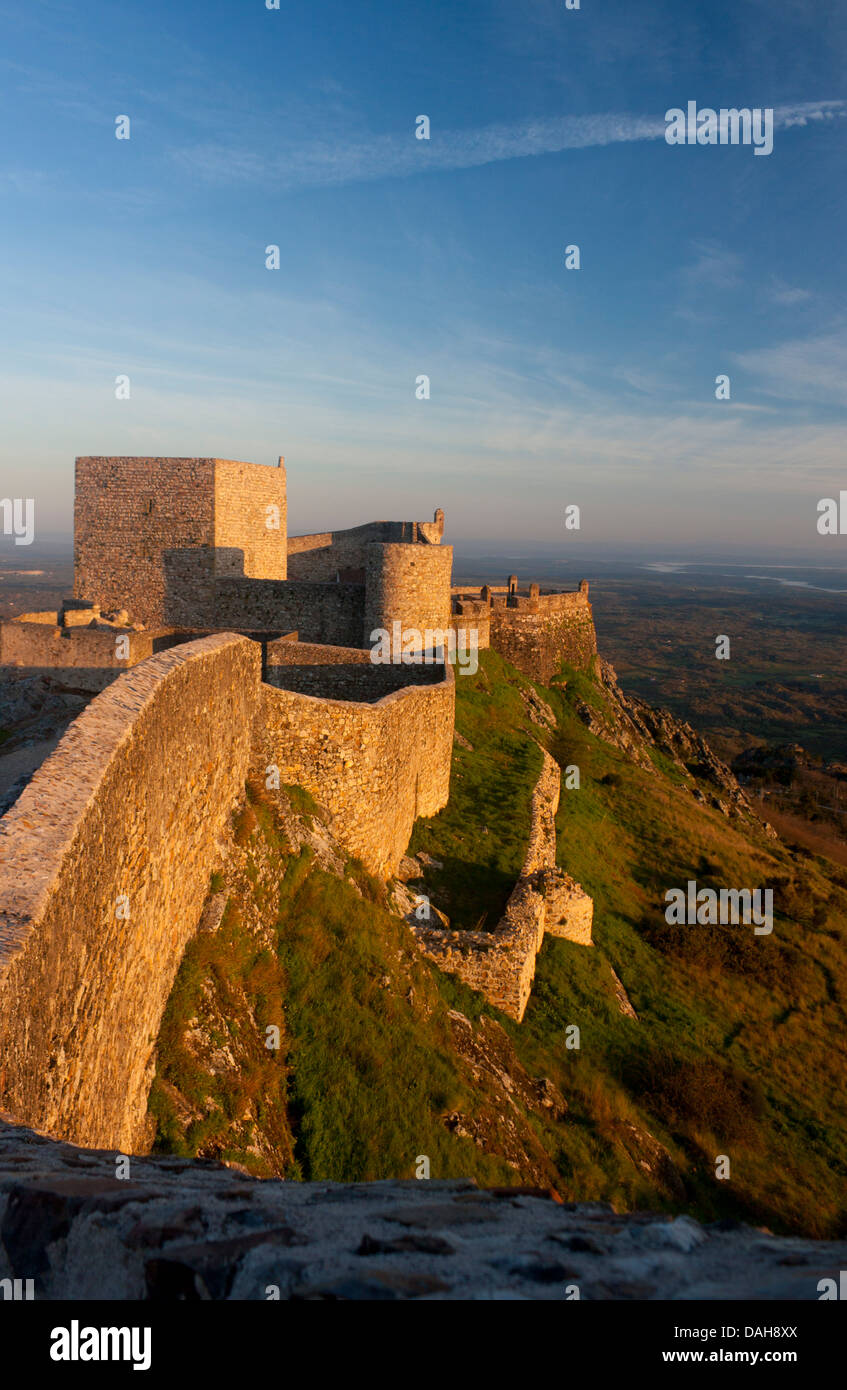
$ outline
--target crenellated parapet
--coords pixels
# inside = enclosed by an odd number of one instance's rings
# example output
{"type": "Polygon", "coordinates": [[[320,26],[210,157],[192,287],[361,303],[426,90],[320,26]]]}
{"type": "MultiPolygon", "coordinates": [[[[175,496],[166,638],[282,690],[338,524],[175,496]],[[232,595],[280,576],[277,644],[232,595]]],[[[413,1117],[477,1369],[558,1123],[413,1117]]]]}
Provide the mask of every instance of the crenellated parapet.
{"type": "Polygon", "coordinates": [[[490,646],[530,678],[547,684],[563,662],[586,670],[598,650],[587,580],[582,580],[576,591],[542,591],[538,582],[519,589],[517,576],[511,575],[506,585],[460,586],[452,588],[452,623],[458,630],[475,625],[479,633],[479,649],[490,646]]]}

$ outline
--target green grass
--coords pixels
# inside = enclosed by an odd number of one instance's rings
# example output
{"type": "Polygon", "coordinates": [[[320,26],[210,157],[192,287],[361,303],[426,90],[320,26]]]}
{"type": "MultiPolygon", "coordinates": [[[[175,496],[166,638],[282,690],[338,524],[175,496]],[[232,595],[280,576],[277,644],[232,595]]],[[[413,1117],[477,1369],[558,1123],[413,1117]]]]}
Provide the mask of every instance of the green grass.
{"type": "Polygon", "coordinates": [[[472,1143],[452,1137],[439,1120],[444,1111],[474,1106],[474,1098],[460,1079],[450,1045],[443,1009],[436,1008],[437,995],[430,973],[417,956],[404,925],[372,903],[359,899],[345,882],[318,871],[307,872],[307,862],[294,861],[282,886],[278,956],[287,976],[286,1011],[292,1073],[289,1101],[296,1138],[296,1152],[304,1177],[350,1181],[413,1176],[417,1154],[429,1155],[433,1176],[473,1176],[490,1183],[515,1181],[505,1163],[481,1155],[472,1143]],[[418,997],[418,1008],[410,1008],[408,989],[418,997]]]}
{"type": "Polygon", "coordinates": [[[559,860],[595,899],[595,946],[591,953],[565,942],[547,941],[540,953],[535,987],[520,1033],[528,1053],[560,1062],[557,1077],[567,1095],[583,1070],[592,1078],[597,1109],[629,1108],[682,1159],[693,1211],[702,1216],[744,1213],[775,1228],[824,1235],[847,1230],[844,1193],[847,1059],[843,1045],[847,966],[844,949],[847,900],[834,867],[822,859],[799,866],[785,850],[703,808],[660,770],[655,777],[591,735],[573,715],[571,687],[554,697],[561,720],[554,751],[561,763],[581,766],[581,788],[562,792],[558,822],[559,860]],[[690,879],[702,886],[774,886],[777,918],[772,936],[755,937],[752,927],[669,927],[664,920],[665,891],[690,879]],[[609,961],[624,983],[641,1022],[627,1021],[611,1003],[604,962],[609,961]],[[565,1022],[578,1022],[584,1038],[580,1054],[564,1053],[560,1041],[565,1022]],[[732,1182],[720,1183],[713,1177],[715,1156],[730,1155],[732,1182]]]}
{"type": "Polygon", "coordinates": [[[408,853],[426,852],[445,866],[426,875],[434,902],[447,913],[456,929],[494,928],[498,923],[525,856],[532,792],[541,770],[542,756],[536,740],[540,733],[526,718],[519,689],[529,683],[491,651],[481,653],[478,673],[456,678],[461,697],[457,704],[456,730],[474,747],[472,752],[457,744],[454,748],[449,805],[435,817],[417,821],[408,853]]]}
{"type": "Polygon", "coordinates": [[[307,850],[293,857],[259,788],[233,828],[248,857],[248,878],[273,944],[261,952],[238,921],[245,904],[233,893],[221,930],[190,945],[164,1018],[152,1107],[159,1125],[159,1147],[179,1152],[250,1154],[236,1122],[245,1105],[262,1103],[262,1135],[279,1172],[315,1179],[359,1180],[413,1176],[417,1154],[430,1156],[433,1176],[471,1176],[486,1184],[521,1180],[503,1161],[446,1132],[442,1116],[453,1108],[473,1115],[486,1107],[451,1048],[446,1009],[498,1016],[530,1076],[548,1076],[566,1096],[570,1110],[563,1124],[531,1117],[535,1134],[558,1168],[562,1193],[572,1200],[607,1200],[622,1208],[684,1209],[703,1219],[733,1216],[781,1231],[823,1236],[847,1235],[845,1136],[847,1129],[845,1037],[847,876],[821,856],[801,857],[693,800],[676,768],[661,754],[647,771],[588,732],[575,711],[577,699],[601,712],[607,696],[586,674],[569,671],[539,694],[554,708],[559,727],[549,732],[530,723],[519,692],[531,684],[492,653],[483,653],[478,675],[457,679],[457,727],[474,751],[456,745],[449,807],[416,825],[411,849],[427,851],[445,865],[426,879],[458,927],[495,926],[523,858],[542,741],[563,766],[580,766],[580,789],[562,791],[558,820],[559,862],[595,898],[594,948],[548,938],[540,950],[532,995],[521,1025],[499,1015],[477,994],[422,960],[405,925],[384,910],[385,888],[351,860],[344,880],[317,871],[307,850]],[[751,928],[669,927],[664,918],[665,892],[691,878],[703,886],[774,887],[776,923],[771,937],[755,937],[751,928]],[[210,1075],[185,1046],[186,1028],[201,1011],[211,980],[221,1001],[216,1025],[244,1059],[244,1076],[210,1075]],[[682,1197],[642,1169],[623,1141],[632,1124],[664,1145],[685,1186],[682,1197]],[[250,1040],[263,1019],[284,1016],[284,1049],[268,1058],[250,1040]],[[610,966],[623,981],[639,1021],[624,1018],[615,1001],[610,966]],[[730,1158],[730,1181],[714,1176],[717,1156],[730,1158]],[[565,1047],[568,1027],[580,1028],[580,1049],[565,1047]],[[261,868],[269,856],[280,868],[272,885],[261,868]],[[179,1120],[181,1096],[196,1118],[179,1120]]]}

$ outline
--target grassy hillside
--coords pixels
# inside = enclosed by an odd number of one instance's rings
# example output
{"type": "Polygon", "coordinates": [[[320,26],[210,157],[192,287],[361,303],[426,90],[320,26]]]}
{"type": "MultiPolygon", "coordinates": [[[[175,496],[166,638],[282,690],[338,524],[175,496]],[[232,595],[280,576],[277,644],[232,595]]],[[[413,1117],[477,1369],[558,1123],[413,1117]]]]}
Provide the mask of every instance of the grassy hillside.
{"type": "Polygon", "coordinates": [[[532,684],[492,653],[484,653],[478,674],[457,679],[457,743],[450,806],[416,827],[412,851],[426,851],[444,867],[427,871],[428,890],[459,927],[494,926],[524,853],[530,793],[540,767],[539,739],[563,765],[580,766],[580,788],[563,792],[558,820],[560,862],[595,898],[594,948],[548,939],[541,950],[532,998],[522,1025],[503,1018],[477,995],[422,960],[406,926],[385,910],[383,890],[352,864],[342,878],[313,867],[309,852],[288,847],[274,810],[255,789],[236,834],[242,863],[229,877],[230,907],[218,932],[198,937],[187,952],[160,1038],[158,1075],[151,1102],[161,1148],[229,1156],[258,1171],[316,1178],[412,1177],[417,1154],[430,1156],[432,1176],[470,1175],[485,1183],[535,1181],[545,1165],[566,1198],[691,1211],[702,1218],[739,1217],[785,1232],[845,1233],[845,1022],[847,894],[827,860],[800,857],[693,800],[678,769],[656,752],[652,772],[589,732],[579,716],[580,700],[600,711],[607,696],[587,677],[570,671],[552,688],[534,687],[557,716],[552,730],[530,721],[526,698],[532,684]],[[690,878],[701,886],[774,887],[777,917],[773,935],[756,937],[751,927],[667,927],[663,894],[690,878]],[[509,1100],[458,1044],[447,1010],[496,1018],[504,1031],[500,1066],[518,1077],[547,1077],[568,1101],[566,1118],[509,1100]],[[274,1059],[260,1047],[214,1062],[206,1037],[235,1029],[254,1041],[268,1019],[283,1021],[283,1046],[274,1059]],[[625,987],[639,1021],[623,1016],[616,1000],[612,967],[625,987]],[[729,1180],[715,1178],[716,1156],[730,1158],[729,1180]],[[566,1028],[580,1027],[580,1050],[566,1047],[566,1028]]]}

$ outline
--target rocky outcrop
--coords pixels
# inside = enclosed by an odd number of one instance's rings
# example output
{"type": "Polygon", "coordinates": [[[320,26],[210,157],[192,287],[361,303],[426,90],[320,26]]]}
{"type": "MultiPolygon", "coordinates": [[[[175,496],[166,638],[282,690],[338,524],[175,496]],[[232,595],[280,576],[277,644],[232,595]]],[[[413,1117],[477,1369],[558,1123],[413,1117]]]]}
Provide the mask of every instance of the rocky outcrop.
{"type": "Polygon", "coordinates": [[[719,759],[705,739],[691,725],[664,709],[655,708],[637,696],[624,694],[617,682],[616,672],[609,662],[598,658],[596,665],[597,678],[607,699],[598,708],[581,699],[575,701],[578,716],[594,735],[617,748],[645,770],[655,771],[649,750],[653,748],[664,754],[685,777],[692,796],[728,816],[738,816],[751,823],[770,838],[777,838],[771,826],[761,821],[731,768],[719,759]]]}
{"type": "Polygon", "coordinates": [[[566,1118],[568,1106],[560,1091],[549,1078],[532,1078],[520,1062],[510,1038],[498,1021],[484,1015],[474,1024],[462,1013],[451,1010],[448,1015],[453,1048],[462,1061],[474,1095],[483,1101],[473,1115],[454,1111],[444,1117],[445,1126],[457,1136],[472,1139],[483,1152],[501,1157],[521,1178],[522,1183],[553,1188],[561,1188],[561,1175],[541,1142],[530,1118],[560,1122],[566,1118]]]}
{"type": "Polygon", "coordinates": [[[408,1180],[361,1184],[297,1183],[252,1179],[219,1163],[177,1158],[133,1158],[125,1178],[116,1177],[115,1153],[74,1148],[0,1121],[0,1279],[33,1280],[35,1300],[408,1300],[819,1300],[819,1282],[847,1267],[847,1243],[784,1239],[728,1220],[705,1227],[685,1215],[672,1219],[654,1213],[621,1215],[605,1204],[562,1204],[543,1188],[478,1189],[471,1181],[408,1180]]]}

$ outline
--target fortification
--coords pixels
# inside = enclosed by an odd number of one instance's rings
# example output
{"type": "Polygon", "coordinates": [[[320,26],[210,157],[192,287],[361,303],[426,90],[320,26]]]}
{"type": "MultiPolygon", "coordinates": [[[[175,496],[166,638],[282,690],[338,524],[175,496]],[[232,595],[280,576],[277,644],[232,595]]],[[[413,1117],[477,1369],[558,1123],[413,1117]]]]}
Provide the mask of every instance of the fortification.
{"type": "Polygon", "coordinates": [[[197,923],[217,853],[216,842],[243,790],[259,696],[260,650],[246,639],[224,634],[180,647],[142,663],[93,700],[73,724],[0,825],[0,1104],[31,1124],[83,1144],[110,1144],[130,1153],[145,1146],[144,1121],[155,1037],[182,952],[197,923]]]}
{"type": "MultiPolygon", "coordinates": [[[[195,930],[232,810],[241,800],[249,771],[266,780],[270,764],[277,766],[282,783],[300,783],[325,804],[338,842],[381,877],[396,871],[417,815],[433,815],[448,799],[455,691],[450,667],[374,669],[373,680],[406,684],[385,695],[371,687],[372,703],[322,698],[261,683],[262,647],[236,634],[220,634],[185,644],[140,663],[94,699],[73,724],[0,825],[0,1105],[29,1123],[82,1144],[105,1144],[130,1152],[143,1150],[153,1045],[183,949],[195,930]]],[[[282,683],[288,670],[295,684],[322,662],[291,640],[268,646],[270,672],[282,683]]],[[[368,654],[335,651],[324,669],[360,668],[368,654]]]]}
{"type": "Polygon", "coordinates": [[[531,583],[526,590],[519,590],[517,576],[511,575],[506,586],[457,587],[452,590],[453,626],[477,626],[480,650],[488,645],[529,677],[548,684],[563,662],[586,670],[597,651],[596,635],[590,603],[588,580],[582,580],[576,592],[542,591],[537,583],[531,583]]]}
{"type": "MultiPolygon", "coordinates": [[[[303,785],[328,812],[330,825],[338,839],[376,875],[385,879],[395,872],[407,847],[416,817],[435,815],[448,801],[455,709],[455,687],[452,669],[448,665],[435,668],[417,667],[393,668],[406,685],[373,702],[318,698],[296,689],[263,687],[263,715],[269,761],[279,767],[282,782],[303,785]],[[420,685],[407,684],[415,673],[423,678],[420,685]]],[[[285,680],[285,668],[275,667],[274,680],[285,680]]],[[[294,684],[299,684],[300,668],[296,669],[294,684]]]]}
{"type": "Polygon", "coordinates": [[[77,599],[97,600],[104,610],[126,608],[134,619],[149,625],[199,627],[215,626],[215,578],[243,575],[256,579],[285,579],[287,571],[285,468],[281,457],[278,468],[210,458],[78,457],[76,463],[74,518],[75,552],[74,592],[77,599]]]}
{"type": "Polygon", "coordinates": [[[530,996],[538,955],[545,933],[584,945],[592,945],[593,901],[573,879],[556,866],[556,841],[555,818],[560,792],[560,769],[544,749],[542,773],[533,792],[530,835],[521,874],[511,895],[503,917],[493,931],[450,931],[417,924],[412,928],[425,954],[442,969],[456,975],[515,1020],[521,1022],[530,996]]]}
{"type": "Polygon", "coordinates": [[[424,635],[427,631],[447,634],[450,626],[450,578],[452,566],[452,547],[370,543],[366,559],[366,590],[363,641],[370,646],[372,632],[382,630],[391,634],[395,621],[403,628],[422,634],[416,650],[444,644],[436,639],[427,642],[424,635]]]}
{"type": "Polygon", "coordinates": [[[444,512],[437,508],[432,523],[378,521],[343,530],[292,537],[288,540],[288,573],[291,578],[324,582],[340,580],[364,583],[367,548],[371,542],[389,544],[441,545],[444,528],[444,512]]]}
{"type": "MultiPolygon", "coordinates": [[[[325,809],[337,842],[383,879],[395,874],[417,817],[434,815],[448,800],[456,687],[449,663],[373,664],[369,652],[374,631],[418,633],[418,647],[442,646],[450,627],[471,629],[534,679],[548,680],[562,660],[585,666],[596,649],[586,582],[575,595],[519,592],[514,575],[505,588],[450,591],[452,549],[442,544],[445,517],[439,509],[431,522],[382,522],[287,540],[285,470],[219,459],[78,458],[75,507],[75,599],[57,612],[31,614],[0,626],[0,666],[48,674],[96,694],[0,824],[0,1105],[47,1132],[129,1151],[143,1147],[153,1044],[182,951],[194,932],[228,821],[249,773],[305,787],[325,809]]],[[[425,951],[519,1020],[525,1007],[544,930],[590,942],[591,902],[555,865],[555,806],[559,774],[546,753],[526,863],[503,920],[494,933],[417,932],[425,951]]]]}

